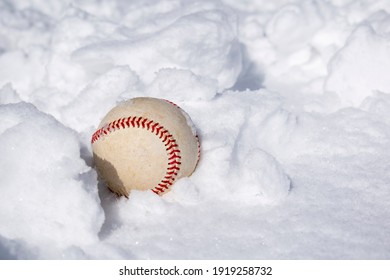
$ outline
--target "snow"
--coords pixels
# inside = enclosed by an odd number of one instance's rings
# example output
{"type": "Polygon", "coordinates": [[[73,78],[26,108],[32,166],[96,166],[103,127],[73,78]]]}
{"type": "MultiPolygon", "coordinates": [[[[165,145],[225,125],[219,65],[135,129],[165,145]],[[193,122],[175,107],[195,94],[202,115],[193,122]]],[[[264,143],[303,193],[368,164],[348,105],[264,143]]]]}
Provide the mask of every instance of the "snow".
{"type": "Polygon", "coordinates": [[[154,1],[42,0],[3,0],[0,4],[0,259],[17,259],[390,259],[390,211],[388,204],[390,197],[390,85],[388,77],[390,70],[390,2],[386,0],[369,0],[199,1],[169,0],[154,1]],[[161,197],[151,192],[133,191],[128,199],[115,197],[99,179],[93,166],[90,138],[103,116],[117,103],[138,96],[148,96],[168,99],[176,103],[188,113],[195,125],[201,142],[201,161],[191,177],[180,179],[168,194],[161,197]]]}
{"type": "Polygon", "coordinates": [[[369,24],[360,26],[351,34],[346,44],[334,57],[329,65],[331,74],[327,78],[325,90],[337,93],[341,101],[344,106],[359,106],[364,99],[376,92],[390,92],[390,82],[386,74],[390,69],[390,44],[388,40],[389,34],[386,35],[387,29],[383,33],[375,31],[372,25],[369,24]],[[379,71],[371,71],[376,68],[379,71]],[[371,52],[375,53],[374,57],[371,52]]]}

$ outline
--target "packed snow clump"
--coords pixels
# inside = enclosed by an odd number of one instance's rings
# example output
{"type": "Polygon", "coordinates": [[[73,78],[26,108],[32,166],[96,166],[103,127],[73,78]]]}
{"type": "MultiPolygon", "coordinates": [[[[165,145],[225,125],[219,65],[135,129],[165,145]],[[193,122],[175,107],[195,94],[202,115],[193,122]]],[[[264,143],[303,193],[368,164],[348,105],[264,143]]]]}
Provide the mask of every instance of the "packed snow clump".
{"type": "Polygon", "coordinates": [[[71,251],[95,242],[103,220],[103,213],[98,204],[97,189],[92,187],[91,183],[96,181],[96,176],[80,157],[80,148],[76,134],[51,117],[37,110],[32,104],[22,103],[0,105],[0,114],[2,121],[0,128],[0,151],[3,156],[0,162],[0,181],[1,235],[5,238],[24,241],[24,246],[30,249],[29,254],[46,254],[53,257],[61,256],[61,249],[66,255],[67,249],[71,251]],[[45,243],[44,247],[39,245],[45,243]]]}

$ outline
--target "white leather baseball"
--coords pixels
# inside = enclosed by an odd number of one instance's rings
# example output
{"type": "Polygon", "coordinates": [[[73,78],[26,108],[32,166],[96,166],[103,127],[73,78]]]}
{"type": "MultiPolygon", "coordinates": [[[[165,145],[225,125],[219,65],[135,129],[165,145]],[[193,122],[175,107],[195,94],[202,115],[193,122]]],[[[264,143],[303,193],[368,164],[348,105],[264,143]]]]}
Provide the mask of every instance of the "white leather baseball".
{"type": "Polygon", "coordinates": [[[199,141],[193,124],[188,115],[176,105],[166,100],[154,98],[139,97],[123,102],[108,112],[101,122],[98,129],[93,135],[91,140],[95,164],[99,175],[113,192],[128,197],[131,190],[151,190],[157,194],[163,194],[167,192],[176,180],[182,177],[190,176],[195,169],[199,159],[200,149],[199,141]]]}

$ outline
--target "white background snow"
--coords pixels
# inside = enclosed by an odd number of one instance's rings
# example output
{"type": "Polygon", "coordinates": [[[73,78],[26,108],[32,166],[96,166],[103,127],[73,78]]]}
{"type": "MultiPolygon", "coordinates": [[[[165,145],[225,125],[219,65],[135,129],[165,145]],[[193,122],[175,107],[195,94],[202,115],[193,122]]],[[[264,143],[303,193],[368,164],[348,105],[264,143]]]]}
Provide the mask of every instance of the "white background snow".
{"type": "Polygon", "coordinates": [[[375,0],[184,1],[176,0],[147,1],[104,0],[0,0],[0,258],[29,259],[390,259],[390,0],[375,0]],[[192,177],[179,180],[168,195],[160,197],[151,192],[132,192],[129,199],[115,197],[98,178],[92,162],[90,138],[103,116],[119,102],[137,96],[150,96],[169,99],[187,111],[197,127],[202,147],[201,161],[192,177]]]}

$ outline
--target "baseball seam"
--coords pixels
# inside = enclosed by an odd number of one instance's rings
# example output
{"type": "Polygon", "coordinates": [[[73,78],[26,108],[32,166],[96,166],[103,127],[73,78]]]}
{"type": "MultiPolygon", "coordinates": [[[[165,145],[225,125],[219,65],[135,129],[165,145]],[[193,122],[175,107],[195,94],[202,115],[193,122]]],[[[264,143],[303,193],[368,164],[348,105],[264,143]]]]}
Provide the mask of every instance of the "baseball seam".
{"type": "MultiPolygon", "coordinates": [[[[198,134],[196,134],[195,137],[197,141],[197,161],[196,165],[197,165],[200,159],[200,153],[201,155],[200,148],[201,150],[200,143],[200,142],[198,134]]],[[[175,103],[171,101],[166,99],[161,99],[164,101],[176,107],[184,113],[185,113],[183,109],[175,103]]]]}
{"type": "Polygon", "coordinates": [[[126,118],[121,118],[109,123],[96,131],[92,136],[91,143],[93,144],[103,137],[119,129],[134,128],[140,128],[145,129],[156,135],[162,142],[165,146],[168,159],[168,164],[166,172],[164,176],[157,185],[150,189],[157,194],[162,194],[169,189],[174,182],[180,170],[181,161],[180,150],[175,138],[170,134],[168,130],[158,123],[141,116],[131,116],[126,118]]]}

